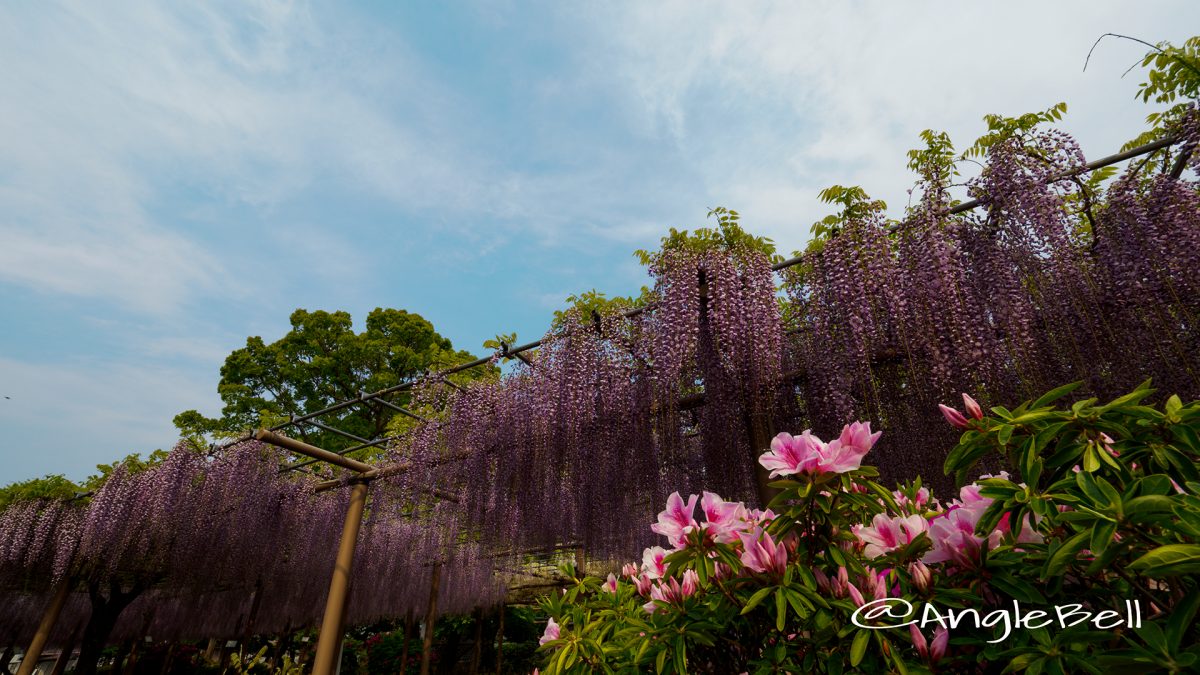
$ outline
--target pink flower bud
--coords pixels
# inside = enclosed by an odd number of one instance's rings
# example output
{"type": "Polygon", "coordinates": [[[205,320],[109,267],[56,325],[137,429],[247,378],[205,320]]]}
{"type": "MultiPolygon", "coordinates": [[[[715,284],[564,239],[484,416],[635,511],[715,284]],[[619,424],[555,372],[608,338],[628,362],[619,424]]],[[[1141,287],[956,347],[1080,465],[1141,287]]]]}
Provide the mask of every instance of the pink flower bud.
{"type": "Polygon", "coordinates": [[[618,581],[615,574],[610,573],[607,578],[605,583],[602,585],[602,589],[606,592],[611,593],[616,593],[618,589],[618,581]]]}
{"type": "Polygon", "coordinates": [[[862,607],[865,603],[864,597],[854,584],[848,583],[846,587],[848,593],[856,607],[862,607]]]}
{"type": "Polygon", "coordinates": [[[917,561],[909,565],[908,570],[914,585],[921,593],[928,592],[931,582],[931,571],[924,563],[917,561]]]}
{"type": "Polygon", "coordinates": [[[957,428],[964,429],[968,428],[969,424],[966,418],[957,410],[940,403],[938,406],[945,419],[952,425],[957,428]]]}
{"type": "Polygon", "coordinates": [[[699,579],[697,574],[694,570],[690,569],[684,573],[681,591],[682,597],[689,597],[695,593],[699,585],[699,579]]]}
{"type": "Polygon", "coordinates": [[[831,583],[829,578],[822,570],[813,568],[812,572],[819,589],[825,592],[831,592],[831,583]]]}
{"type": "Polygon", "coordinates": [[[649,596],[653,585],[652,579],[647,574],[641,574],[636,581],[636,587],[639,594],[643,597],[649,596]]]}
{"type": "Polygon", "coordinates": [[[929,655],[931,663],[936,663],[942,659],[945,655],[947,650],[949,637],[947,628],[940,626],[935,630],[933,642],[930,644],[929,655]]]}
{"type": "Polygon", "coordinates": [[[626,563],[622,568],[622,576],[631,579],[636,579],[639,573],[639,569],[636,563],[626,563]]]}
{"type": "Polygon", "coordinates": [[[910,634],[915,648],[922,659],[927,659],[929,655],[929,647],[926,639],[915,623],[909,624],[910,634]]]}
{"type": "Polygon", "coordinates": [[[977,420],[982,419],[984,415],[980,405],[971,397],[967,394],[963,392],[962,396],[964,403],[965,410],[969,416],[977,420]]]}

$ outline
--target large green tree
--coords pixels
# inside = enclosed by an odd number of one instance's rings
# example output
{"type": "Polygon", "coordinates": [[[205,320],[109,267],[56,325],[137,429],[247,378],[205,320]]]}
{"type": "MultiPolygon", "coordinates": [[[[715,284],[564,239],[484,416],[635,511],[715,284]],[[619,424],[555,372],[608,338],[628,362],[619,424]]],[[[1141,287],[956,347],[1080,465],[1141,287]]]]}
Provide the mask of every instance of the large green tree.
{"type": "MultiPolygon", "coordinates": [[[[230,437],[258,426],[266,426],[324,408],[336,402],[376,391],[475,359],[471,353],[453,348],[450,340],[438,334],[431,323],[419,315],[402,310],[377,308],[368,314],[364,331],[356,333],[350,313],[297,310],[290,316],[291,331],[270,344],[257,335],[247,339],[246,346],[231,353],[223,364],[218,391],[225,405],[220,417],[209,418],[192,409],[176,415],[174,422],[185,437],[195,440],[230,437]]],[[[368,440],[383,437],[397,411],[376,401],[368,401],[321,417],[318,421],[368,440]]],[[[354,441],[312,425],[301,424],[289,429],[289,433],[317,446],[336,451],[354,445],[354,441]]],[[[494,369],[484,367],[468,370],[456,377],[465,379],[494,376],[494,369]]],[[[387,401],[400,406],[409,406],[409,393],[402,392],[389,397],[387,401]]]]}

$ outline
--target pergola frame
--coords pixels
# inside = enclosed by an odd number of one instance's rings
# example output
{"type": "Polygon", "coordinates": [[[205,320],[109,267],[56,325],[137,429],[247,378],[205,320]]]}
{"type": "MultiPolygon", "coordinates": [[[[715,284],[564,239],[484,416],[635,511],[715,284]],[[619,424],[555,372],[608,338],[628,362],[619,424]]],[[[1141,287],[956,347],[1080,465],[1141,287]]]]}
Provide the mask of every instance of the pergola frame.
{"type": "MultiPolygon", "coordinates": [[[[374,402],[420,422],[428,422],[425,418],[386,399],[409,389],[432,376],[427,374],[374,392],[360,392],[358,396],[303,415],[292,415],[287,421],[244,435],[224,444],[210,446],[210,452],[224,451],[248,440],[258,440],[310,458],[280,468],[281,473],[299,470],[316,463],[325,463],[352,471],[355,475],[348,480],[332,480],[318,483],[314,492],[322,492],[349,485],[351,492],[319,636],[313,674],[331,675],[337,666],[335,662],[343,633],[352,564],[370,482],[403,473],[413,468],[407,461],[378,468],[347,456],[351,452],[385,444],[399,437],[366,439],[319,421],[323,416],[374,402]],[[277,433],[303,423],[357,442],[353,446],[335,453],[277,433]]],[[[70,579],[59,582],[16,675],[31,675],[71,590],[70,579]]],[[[448,376],[492,363],[496,357],[515,357],[531,367],[533,363],[524,354],[542,346],[542,339],[514,347],[503,343],[495,355],[456,365],[432,374],[448,385],[460,389],[448,376]]],[[[1183,139],[1170,136],[1092,162],[1054,177],[1058,179],[1076,176],[1169,147],[1183,139]]],[[[431,563],[431,591],[426,618],[426,631],[421,673],[427,675],[442,561],[431,563]]],[[[765,447],[769,442],[769,421],[752,411],[747,423],[752,448],[765,447]]],[[[1167,175],[1179,179],[1197,145],[1191,140],[1181,150],[1167,175]]],[[[944,210],[938,215],[953,215],[970,211],[986,204],[984,200],[974,199],[944,210]]],[[[705,404],[705,394],[700,392],[680,398],[679,409],[691,409],[705,404]]],[[[802,255],[772,265],[773,271],[779,272],[804,262],[802,255]]],[[[435,488],[427,488],[427,492],[443,500],[457,501],[457,496],[435,488]]],[[[759,495],[765,504],[770,493],[765,486],[764,472],[759,472],[759,495]]],[[[647,304],[624,312],[623,317],[632,318],[654,307],[647,304]]],[[[464,459],[469,455],[462,453],[437,460],[439,464],[464,459]]],[[[788,382],[803,374],[790,373],[783,376],[788,382]]],[[[583,547],[576,547],[577,562],[582,560],[583,547]]],[[[560,584],[548,581],[547,586],[560,584]]]]}

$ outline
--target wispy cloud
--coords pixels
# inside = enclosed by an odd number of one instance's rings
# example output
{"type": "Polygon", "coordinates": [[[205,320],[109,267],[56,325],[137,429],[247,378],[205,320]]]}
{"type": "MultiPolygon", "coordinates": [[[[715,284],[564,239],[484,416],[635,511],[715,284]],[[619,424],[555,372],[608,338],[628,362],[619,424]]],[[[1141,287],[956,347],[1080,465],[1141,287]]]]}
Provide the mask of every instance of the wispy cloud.
{"type": "Polygon", "coordinates": [[[1100,34],[1116,29],[1152,40],[1187,38],[1184,15],[1200,21],[1200,9],[1187,3],[1164,3],[1131,11],[1123,3],[1011,3],[1001,6],[954,3],[731,3],[679,2],[609,4],[563,20],[589,26],[578,56],[593,82],[604,83],[637,134],[674,145],[680,167],[700,172],[688,195],[694,200],[719,201],[742,211],[750,225],[794,248],[802,243],[809,225],[827,211],[816,201],[817,191],[833,183],[859,184],[898,207],[903,205],[911,179],[904,167],[904,151],[918,144],[917,133],[925,128],[944,129],[964,145],[984,131],[980,118],[986,113],[1020,114],[1067,100],[1072,111],[1065,125],[1094,157],[1108,153],[1140,131],[1146,107],[1132,99],[1136,82],[1119,76],[1145,48],[1112,41],[1098,51],[1087,74],[1080,72],[1088,49],[1100,34]]]}
{"type": "Polygon", "coordinates": [[[96,463],[111,461],[132,452],[144,453],[171,444],[176,437],[171,421],[173,416],[184,409],[212,407],[214,396],[209,378],[187,369],[106,362],[28,363],[0,357],[0,393],[11,398],[0,400],[0,449],[5,457],[0,469],[0,484],[46,473],[65,473],[73,479],[83,478],[96,463]]]}

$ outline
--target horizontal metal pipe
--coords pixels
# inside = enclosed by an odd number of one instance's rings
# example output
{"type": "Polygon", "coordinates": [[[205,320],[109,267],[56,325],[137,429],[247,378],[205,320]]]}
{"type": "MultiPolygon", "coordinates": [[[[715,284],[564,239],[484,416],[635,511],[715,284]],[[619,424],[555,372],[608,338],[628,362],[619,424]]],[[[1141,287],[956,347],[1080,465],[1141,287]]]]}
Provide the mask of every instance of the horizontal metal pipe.
{"type": "Polygon", "coordinates": [[[401,414],[421,422],[427,422],[427,419],[408,410],[400,406],[390,402],[382,398],[378,398],[374,401],[401,414]]]}
{"type": "Polygon", "coordinates": [[[309,420],[302,423],[317,427],[326,431],[363,443],[370,443],[371,441],[353,434],[322,423],[315,420],[309,420]]]}
{"type": "Polygon", "coordinates": [[[255,439],[282,448],[361,473],[369,472],[375,468],[368,464],[278,434],[266,429],[258,429],[254,435],[255,439]]]}

